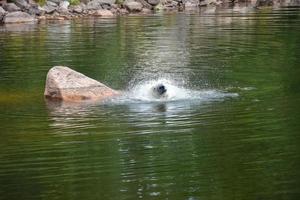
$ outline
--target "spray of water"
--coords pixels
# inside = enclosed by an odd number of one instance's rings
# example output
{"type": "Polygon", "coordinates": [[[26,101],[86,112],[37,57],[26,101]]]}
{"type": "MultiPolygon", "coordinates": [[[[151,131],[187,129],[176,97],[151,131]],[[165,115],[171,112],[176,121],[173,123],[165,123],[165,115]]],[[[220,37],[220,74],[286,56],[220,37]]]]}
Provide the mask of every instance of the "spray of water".
{"type": "Polygon", "coordinates": [[[134,85],[129,87],[120,98],[113,100],[116,102],[131,102],[129,103],[136,102],[163,102],[186,101],[196,101],[201,102],[217,100],[221,100],[227,97],[235,97],[239,95],[236,93],[228,93],[223,91],[211,89],[199,90],[194,90],[186,88],[177,84],[173,81],[169,79],[165,79],[161,78],[156,80],[149,80],[134,84],[134,85]],[[162,98],[157,98],[153,93],[153,87],[163,83],[167,90],[166,95],[162,98]]]}

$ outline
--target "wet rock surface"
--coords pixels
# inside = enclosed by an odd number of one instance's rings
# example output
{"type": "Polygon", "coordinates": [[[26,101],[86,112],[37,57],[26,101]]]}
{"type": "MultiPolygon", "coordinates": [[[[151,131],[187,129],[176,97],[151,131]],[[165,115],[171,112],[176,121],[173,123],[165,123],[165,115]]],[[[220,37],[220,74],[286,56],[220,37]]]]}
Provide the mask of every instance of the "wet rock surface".
{"type": "Polygon", "coordinates": [[[3,1],[2,6],[0,9],[0,23],[19,23],[37,20],[67,20],[80,17],[112,17],[118,15],[127,15],[133,13],[136,15],[141,14],[139,15],[151,14],[158,10],[163,10],[167,12],[172,11],[192,11],[198,9],[200,13],[207,14],[212,14],[216,13],[218,9],[223,8],[228,9],[232,9],[232,12],[243,13],[251,12],[257,8],[262,7],[273,7],[277,8],[283,6],[300,6],[300,0],[249,0],[243,1],[239,0],[235,1],[225,0],[127,0],[123,1],[117,0],[89,0],[80,2],[78,5],[70,5],[70,2],[66,0],[47,0],[43,6],[39,5],[32,0],[14,0],[14,3],[3,1]],[[22,13],[16,14],[17,11],[22,13]],[[25,19],[19,19],[23,17],[25,19]],[[29,15],[22,14],[24,13],[29,15]]]}
{"type": "Polygon", "coordinates": [[[65,101],[74,102],[90,101],[103,100],[120,94],[116,91],[99,82],[84,75],[67,67],[63,66],[55,66],[49,70],[47,75],[44,96],[49,99],[61,100],[65,101]]]}

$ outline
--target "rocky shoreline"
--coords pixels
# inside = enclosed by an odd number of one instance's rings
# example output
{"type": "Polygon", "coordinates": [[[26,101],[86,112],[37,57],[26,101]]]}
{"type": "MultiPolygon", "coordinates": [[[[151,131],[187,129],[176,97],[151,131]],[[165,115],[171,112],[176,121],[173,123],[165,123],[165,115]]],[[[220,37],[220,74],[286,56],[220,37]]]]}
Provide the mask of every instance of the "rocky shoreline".
{"type": "MultiPolygon", "coordinates": [[[[122,15],[135,14],[141,15],[150,14],[157,10],[172,11],[195,10],[202,8],[207,8],[213,11],[220,7],[224,7],[236,9],[238,12],[241,4],[243,4],[247,8],[253,9],[268,6],[276,7],[287,6],[300,6],[300,0],[123,0],[94,0],[88,1],[88,0],[80,2],[79,0],[47,0],[41,5],[32,0],[13,0],[9,2],[6,0],[0,0],[0,24],[16,23],[37,22],[41,20],[66,20],[88,16],[103,17],[110,17],[122,15]]],[[[244,9],[239,11],[244,12],[244,9]]]]}

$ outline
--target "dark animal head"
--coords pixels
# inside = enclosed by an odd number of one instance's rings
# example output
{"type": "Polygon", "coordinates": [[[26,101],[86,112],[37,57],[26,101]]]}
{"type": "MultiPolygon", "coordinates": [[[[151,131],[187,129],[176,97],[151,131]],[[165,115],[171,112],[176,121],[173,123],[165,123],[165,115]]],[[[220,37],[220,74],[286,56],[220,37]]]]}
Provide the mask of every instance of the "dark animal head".
{"type": "Polygon", "coordinates": [[[163,84],[160,84],[158,85],[153,89],[156,90],[159,95],[164,95],[162,94],[166,93],[167,90],[163,84]]]}

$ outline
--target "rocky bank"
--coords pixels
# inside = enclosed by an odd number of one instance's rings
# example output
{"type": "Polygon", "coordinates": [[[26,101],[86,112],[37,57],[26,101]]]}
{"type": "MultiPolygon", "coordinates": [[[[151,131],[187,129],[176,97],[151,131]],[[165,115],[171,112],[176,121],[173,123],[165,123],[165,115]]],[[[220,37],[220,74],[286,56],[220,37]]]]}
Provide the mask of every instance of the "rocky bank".
{"type": "Polygon", "coordinates": [[[242,4],[248,8],[252,9],[268,6],[278,7],[283,6],[300,6],[300,0],[123,0],[84,0],[80,1],[68,0],[47,0],[41,5],[32,0],[13,0],[9,1],[5,0],[0,0],[0,23],[14,23],[33,22],[37,22],[40,20],[66,20],[75,18],[91,16],[100,17],[111,17],[120,15],[137,14],[143,15],[146,14],[151,14],[157,10],[172,11],[195,10],[205,7],[209,10],[217,10],[214,8],[223,7],[232,8],[236,11],[239,11],[240,5],[242,4]]]}

